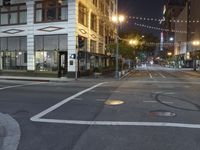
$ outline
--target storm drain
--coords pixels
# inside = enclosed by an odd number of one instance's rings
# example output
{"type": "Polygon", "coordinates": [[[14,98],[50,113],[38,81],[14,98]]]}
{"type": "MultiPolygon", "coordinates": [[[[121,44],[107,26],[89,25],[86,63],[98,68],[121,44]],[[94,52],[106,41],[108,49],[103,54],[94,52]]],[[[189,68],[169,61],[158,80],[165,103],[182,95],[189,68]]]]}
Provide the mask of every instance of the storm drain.
{"type": "Polygon", "coordinates": [[[120,105],[124,103],[124,101],[120,100],[114,100],[108,99],[110,100],[106,100],[105,103],[107,105],[120,105]]]}
{"type": "Polygon", "coordinates": [[[153,110],[155,111],[150,111],[149,114],[150,116],[155,117],[175,117],[176,115],[176,113],[168,111],[162,110],[153,110]]]}

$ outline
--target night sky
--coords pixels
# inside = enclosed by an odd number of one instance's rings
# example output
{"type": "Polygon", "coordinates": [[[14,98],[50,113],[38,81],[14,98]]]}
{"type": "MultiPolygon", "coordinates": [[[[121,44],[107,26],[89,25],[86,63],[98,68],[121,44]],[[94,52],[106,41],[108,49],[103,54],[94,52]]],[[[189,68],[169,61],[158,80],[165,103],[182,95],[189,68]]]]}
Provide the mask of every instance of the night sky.
{"type": "MultiPolygon", "coordinates": [[[[162,13],[164,4],[164,0],[119,0],[119,10],[120,12],[129,16],[147,17],[154,18],[162,18],[162,13]]],[[[145,24],[145,25],[161,27],[159,25],[159,23],[154,23],[147,21],[127,20],[129,21],[128,26],[127,24],[125,25],[129,27],[127,28],[133,28],[138,29],[144,32],[152,33],[155,35],[159,35],[160,31],[153,30],[147,29],[141,27],[137,27],[132,24],[136,23],[145,24]]]]}

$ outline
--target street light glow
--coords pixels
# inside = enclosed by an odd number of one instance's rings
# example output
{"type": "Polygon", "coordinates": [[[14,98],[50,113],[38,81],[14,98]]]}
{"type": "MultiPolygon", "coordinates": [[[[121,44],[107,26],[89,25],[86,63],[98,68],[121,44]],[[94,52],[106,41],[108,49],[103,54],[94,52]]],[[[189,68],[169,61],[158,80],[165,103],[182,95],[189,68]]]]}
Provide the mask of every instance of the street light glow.
{"type": "Polygon", "coordinates": [[[112,20],[115,24],[116,23],[118,22],[118,17],[116,16],[112,16],[112,20]]]}
{"type": "Polygon", "coordinates": [[[167,54],[168,56],[172,56],[172,52],[168,52],[167,54]]]}
{"type": "Polygon", "coordinates": [[[114,16],[112,16],[112,22],[117,23],[121,23],[125,21],[125,16],[123,15],[117,15],[119,16],[116,15],[114,16]]]}
{"type": "Polygon", "coordinates": [[[175,40],[173,39],[175,38],[171,37],[169,39],[171,42],[175,40]]]}
{"type": "Polygon", "coordinates": [[[118,17],[120,23],[125,21],[125,17],[123,15],[119,15],[119,19],[118,17]]]}
{"type": "Polygon", "coordinates": [[[130,40],[129,43],[131,45],[138,45],[138,40],[130,40]]]}
{"type": "Polygon", "coordinates": [[[193,40],[192,45],[197,46],[199,46],[200,45],[200,41],[194,41],[193,40]]]}

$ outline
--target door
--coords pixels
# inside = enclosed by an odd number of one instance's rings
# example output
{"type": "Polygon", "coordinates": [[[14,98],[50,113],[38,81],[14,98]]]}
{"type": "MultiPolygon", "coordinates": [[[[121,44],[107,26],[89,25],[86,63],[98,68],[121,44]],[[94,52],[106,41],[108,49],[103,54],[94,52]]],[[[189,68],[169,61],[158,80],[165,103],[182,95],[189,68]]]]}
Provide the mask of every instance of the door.
{"type": "Polygon", "coordinates": [[[58,77],[65,77],[67,73],[68,69],[67,71],[68,65],[68,57],[67,52],[59,52],[59,58],[58,73],[58,77]]]}

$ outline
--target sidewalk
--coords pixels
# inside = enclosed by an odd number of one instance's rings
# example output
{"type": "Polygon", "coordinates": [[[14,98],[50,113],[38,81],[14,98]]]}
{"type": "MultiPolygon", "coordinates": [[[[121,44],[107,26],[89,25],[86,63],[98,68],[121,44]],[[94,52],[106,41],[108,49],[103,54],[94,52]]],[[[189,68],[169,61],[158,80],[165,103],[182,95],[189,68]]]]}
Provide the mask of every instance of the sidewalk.
{"type": "Polygon", "coordinates": [[[12,80],[27,81],[31,81],[46,82],[67,82],[75,80],[76,79],[63,77],[61,78],[56,78],[40,77],[32,77],[16,76],[0,76],[0,80],[12,80]]]}
{"type": "Polygon", "coordinates": [[[20,139],[21,132],[20,131],[20,127],[16,120],[15,120],[10,116],[9,115],[0,113],[0,150],[17,150],[17,149],[20,139]]]}
{"type": "MultiPolygon", "coordinates": [[[[59,78],[43,77],[36,77],[20,76],[0,76],[0,80],[11,80],[26,81],[30,81],[47,82],[64,82],[75,81],[75,78],[71,78],[63,77],[59,78]]],[[[115,76],[115,72],[110,72],[102,74],[101,74],[98,76],[96,76],[93,74],[89,76],[84,76],[77,79],[81,81],[87,80],[85,81],[90,80],[116,80],[115,76]]],[[[125,76],[126,75],[132,70],[128,70],[125,72],[125,76]]],[[[120,77],[123,78],[124,74],[123,76],[120,77]]]]}

